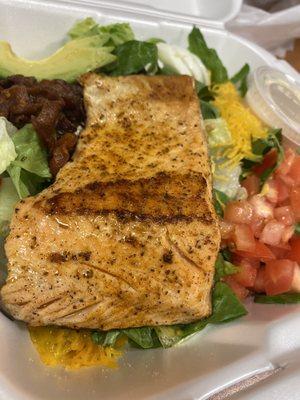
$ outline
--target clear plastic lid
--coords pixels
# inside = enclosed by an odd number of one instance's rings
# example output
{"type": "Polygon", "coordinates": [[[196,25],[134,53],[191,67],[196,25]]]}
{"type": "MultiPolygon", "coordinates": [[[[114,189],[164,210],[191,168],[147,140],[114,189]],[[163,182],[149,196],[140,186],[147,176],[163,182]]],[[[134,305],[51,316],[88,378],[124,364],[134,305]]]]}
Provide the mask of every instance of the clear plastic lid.
{"type": "Polygon", "coordinates": [[[287,139],[290,144],[297,147],[300,146],[300,85],[294,78],[278,70],[267,66],[263,66],[256,69],[250,77],[248,94],[246,98],[250,107],[258,116],[262,120],[271,127],[282,128],[283,136],[287,139]]]}

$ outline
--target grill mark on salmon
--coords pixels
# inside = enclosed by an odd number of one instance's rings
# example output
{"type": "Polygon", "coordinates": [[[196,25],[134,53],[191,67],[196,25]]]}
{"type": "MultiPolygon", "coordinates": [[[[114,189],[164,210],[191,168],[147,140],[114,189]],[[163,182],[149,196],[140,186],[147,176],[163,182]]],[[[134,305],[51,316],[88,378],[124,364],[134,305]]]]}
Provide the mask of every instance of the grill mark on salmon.
{"type": "Polygon", "coordinates": [[[210,295],[213,282],[214,265],[220,244],[220,235],[212,198],[211,173],[197,95],[192,78],[183,76],[133,76],[113,78],[87,74],[82,80],[87,118],[87,125],[81,133],[73,159],[59,171],[55,183],[36,196],[20,201],[13,216],[5,248],[8,260],[8,279],[1,291],[1,300],[5,308],[11,315],[32,325],[61,325],[73,328],[86,328],[107,330],[143,326],[153,326],[192,322],[209,315],[211,311],[210,295]]]}
{"type": "Polygon", "coordinates": [[[106,215],[113,213],[119,221],[125,223],[132,220],[146,220],[158,223],[176,223],[180,221],[188,222],[196,219],[208,224],[213,222],[212,217],[203,206],[203,192],[205,194],[206,182],[202,174],[192,174],[182,175],[160,173],[149,179],[140,179],[132,181],[122,179],[114,182],[93,182],[71,193],[61,193],[57,194],[45,202],[39,201],[35,203],[35,207],[41,207],[47,215],[106,215]],[[192,210],[190,206],[192,202],[195,206],[192,210]]]}

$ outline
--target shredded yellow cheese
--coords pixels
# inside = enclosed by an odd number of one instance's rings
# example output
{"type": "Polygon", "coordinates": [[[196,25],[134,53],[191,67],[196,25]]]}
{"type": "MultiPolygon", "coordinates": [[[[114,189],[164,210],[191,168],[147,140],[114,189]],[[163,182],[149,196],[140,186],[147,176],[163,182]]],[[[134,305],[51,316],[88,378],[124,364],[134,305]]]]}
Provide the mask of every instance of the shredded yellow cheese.
{"type": "Polygon", "coordinates": [[[92,341],[91,332],[86,330],[75,330],[56,327],[30,327],[29,330],[31,339],[38,352],[43,363],[49,366],[61,366],[71,370],[77,369],[82,367],[103,366],[113,368],[117,368],[117,361],[121,354],[121,350],[108,347],[103,347],[96,344],[92,341]]]}
{"type": "Polygon", "coordinates": [[[229,159],[228,164],[236,164],[244,158],[255,160],[256,158],[252,151],[252,139],[264,138],[267,137],[268,133],[267,127],[258,119],[244,103],[233,83],[228,82],[213,87],[216,94],[213,104],[219,109],[222,118],[226,121],[232,137],[232,146],[231,146],[224,150],[223,156],[229,159]]]}

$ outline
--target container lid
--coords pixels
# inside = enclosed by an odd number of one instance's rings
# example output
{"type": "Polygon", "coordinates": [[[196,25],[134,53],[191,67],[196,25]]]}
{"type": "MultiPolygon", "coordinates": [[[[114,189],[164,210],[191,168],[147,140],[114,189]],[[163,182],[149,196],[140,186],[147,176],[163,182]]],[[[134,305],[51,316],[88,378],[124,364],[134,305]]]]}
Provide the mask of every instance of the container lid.
{"type": "MultiPolygon", "coordinates": [[[[160,16],[165,16],[169,18],[186,19],[190,22],[195,23],[200,23],[205,26],[209,26],[217,28],[224,28],[225,23],[235,18],[242,6],[243,0],[184,0],[128,0],[80,0],[82,3],[91,4],[100,4],[105,5],[106,3],[112,7],[122,7],[127,10],[133,10],[138,13],[143,12],[147,15],[150,14],[157,14],[160,16]]],[[[72,0],[73,4],[78,2],[79,0],[72,0]]]]}
{"type": "Polygon", "coordinates": [[[185,15],[189,15],[215,21],[226,22],[234,18],[238,13],[242,4],[242,0],[209,0],[211,1],[203,0],[172,0],[174,1],[166,0],[118,0],[123,3],[129,3],[141,5],[147,5],[147,6],[157,10],[162,10],[185,15]]]}
{"type": "Polygon", "coordinates": [[[249,88],[246,99],[253,110],[267,125],[282,129],[282,134],[291,144],[297,147],[300,146],[300,84],[292,77],[276,69],[267,66],[263,66],[256,69],[250,77],[249,88]]]}

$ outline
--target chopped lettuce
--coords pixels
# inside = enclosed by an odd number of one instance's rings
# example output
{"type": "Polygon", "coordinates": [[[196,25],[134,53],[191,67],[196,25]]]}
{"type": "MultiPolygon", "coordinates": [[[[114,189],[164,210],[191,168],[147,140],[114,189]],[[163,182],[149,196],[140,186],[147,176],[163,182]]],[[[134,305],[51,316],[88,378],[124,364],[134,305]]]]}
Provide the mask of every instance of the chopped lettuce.
{"type": "Polygon", "coordinates": [[[214,153],[216,151],[218,152],[219,149],[223,150],[228,147],[232,145],[232,137],[225,120],[221,118],[215,119],[205,119],[205,127],[207,134],[208,141],[210,152],[214,153]]]}
{"type": "Polygon", "coordinates": [[[207,134],[210,155],[212,160],[213,168],[213,185],[215,189],[225,194],[230,198],[235,198],[238,194],[240,190],[240,177],[242,170],[240,164],[231,164],[224,154],[225,150],[231,146],[232,146],[232,137],[225,120],[221,118],[211,118],[204,121],[207,134]]]}
{"type": "Polygon", "coordinates": [[[208,47],[204,38],[201,32],[198,28],[194,27],[189,35],[188,39],[189,45],[189,50],[197,56],[211,73],[211,82],[214,84],[222,83],[228,80],[228,76],[227,71],[217,53],[216,50],[208,47]]]}
{"type": "Polygon", "coordinates": [[[159,60],[163,63],[164,67],[170,70],[174,71],[174,73],[182,75],[189,75],[193,77],[198,81],[208,85],[210,84],[210,74],[202,62],[199,58],[189,51],[178,46],[166,44],[167,43],[157,43],[158,52],[158,56],[159,60]]]}
{"type": "Polygon", "coordinates": [[[85,19],[77,22],[71,29],[68,33],[71,39],[76,39],[91,36],[101,36],[103,40],[105,46],[118,46],[126,42],[134,39],[134,34],[129,24],[127,23],[117,23],[104,26],[96,23],[93,18],[89,17],[85,19]]]}
{"type": "Polygon", "coordinates": [[[9,177],[1,177],[0,180],[0,236],[6,236],[8,229],[9,224],[13,213],[15,204],[18,202],[19,198],[18,194],[12,181],[9,177]]]}
{"type": "Polygon", "coordinates": [[[120,45],[115,49],[114,54],[117,56],[117,60],[103,69],[104,72],[112,76],[128,75],[140,73],[145,71],[149,74],[155,73],[157,69],[158,59],[157,45],[151,43],[133,40],[120,45]]]}
{"type": "Polygon", "coordinates": [[[13,182],[20,198],[24,198],[31,194],[34,194],[41,190],[43,183],[51,178],[51,174],[49,170],[47,159],[47,153],[40,141],[36,132],[31,124],[28,124],[14,134],[12,138],[17,155],[16,159],[9,164],[7,171],[13,182]]]}
{"type": "Polygon", "coordinates": [[[0,155],[1,153],[0,160],[0,175],[5,171],[12,161],[14,161],[17,155],[13,141],[11,137],[12,134],[18,130],[8,121],[4,117],[0,117],[0,155]]]}

